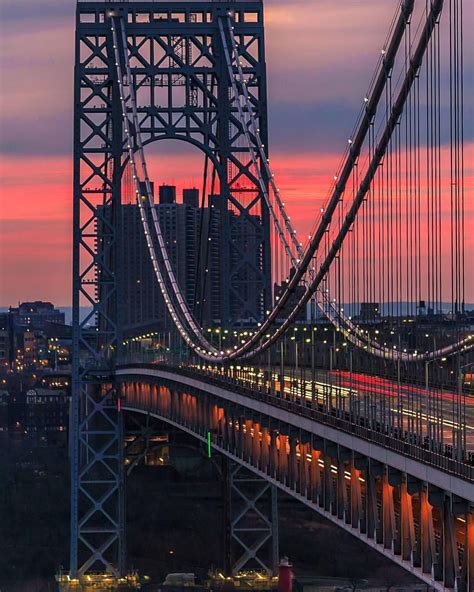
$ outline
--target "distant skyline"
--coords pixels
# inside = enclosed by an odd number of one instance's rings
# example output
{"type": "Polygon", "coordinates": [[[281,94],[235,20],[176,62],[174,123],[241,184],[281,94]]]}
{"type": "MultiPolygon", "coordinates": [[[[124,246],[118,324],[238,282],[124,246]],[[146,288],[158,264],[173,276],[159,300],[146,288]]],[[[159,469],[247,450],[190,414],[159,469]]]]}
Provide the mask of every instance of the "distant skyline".
{"type": "MultiPolygon", "coordinates": [[[[49,300],[63,307],[71,302],[72,184],[72,102],[75,0],[2,0],[0,7],[1,58],[0,139],[0,306],[15,305],[20,300],[49,300]]],[[[297,230],[306,235],[326,195],[351,131],[399,0],[347,0],[341,3],[330,0],[266,0],[266,33],[269,104],[270,151],[275,172],[297,230]]],[[[190,152],[163,154],[162,148],[152,151],[152,162],[158,172],[153,181],[191,186],[200,182],[202,161],[190,152]]],[[[466,106],[465,120],[472,126],[466,130],[466,173],[467,203],[472,203],[473,158],[472,125],[473,118],[472,106],[466,106]]],[[[473,52],[465,51],[465,97],[473,96],[473,52]]],[[[474,286],[470,278],[466,298],[474,300],[474,286]]],[[[466,253],[474,248],[474,233],[470,233],[466,253]]],[[[474,223],[474,210],[471,206],[466,218],[467,223],[474,223]]],[[[474,2],[465,8],[474,13],[474,2]]]]}

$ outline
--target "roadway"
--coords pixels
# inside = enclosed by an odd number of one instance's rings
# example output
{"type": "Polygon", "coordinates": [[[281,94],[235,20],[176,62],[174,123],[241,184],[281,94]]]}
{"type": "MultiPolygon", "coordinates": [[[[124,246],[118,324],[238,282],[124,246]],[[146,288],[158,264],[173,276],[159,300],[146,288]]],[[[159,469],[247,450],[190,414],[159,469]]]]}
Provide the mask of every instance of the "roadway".
{"type": "MultiPolygon", "coordinates": [[[[232,366],[227,370],[230,376],[253,388],[270,387],[269,376],[271,375],[272,389],[279,395],[283,389],[286,398],[295,401],[305,401],[307,406],[318,405],[327,410],[334,410],[342,416],[347,414],[355,418],[364,418],[371,424],[381,423],[390,429],[408,433],[408,438],[415,434],[435,450],[437,446],[441,447],[454,445],[456,449],[463,448],[468,453],[474,453],[474,395],[464,392],[460,394],[437,388],[426,389],[420,386],[354,372],[315,370],[313,377],[310,369],[306,368],[293,369],[285,366],[283,381],[274,370],[251,366],[232,366]]],[[[222,368],[206,366],[206,370],[218,374],[222,374],[222,368]]]]}

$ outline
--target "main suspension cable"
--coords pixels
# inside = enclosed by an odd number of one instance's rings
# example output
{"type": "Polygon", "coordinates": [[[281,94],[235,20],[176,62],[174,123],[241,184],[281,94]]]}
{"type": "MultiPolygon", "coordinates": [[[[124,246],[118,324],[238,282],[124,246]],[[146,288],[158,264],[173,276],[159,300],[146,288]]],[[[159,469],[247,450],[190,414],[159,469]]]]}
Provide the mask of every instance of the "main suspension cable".
{"type": "MultiPolygon", "coordinates": [[[[367,103],[364,116],[353,141],[337,184],[315,234],[280,299],[265,321],[246,343],[225,352],[219,351],[208,342],[189,310],[175,277],[162,235],[153,200],[141,138],[128,53],[128,49],[123,18],[114,19],[120,24],[125,67],[130,89],[129,98],[131,105],[132,122],[129,118],[125,96],[116,26],[112,26],[117,73],[130,162],[132,166],[135,189],[145,234],[153,265],[164,299],[172,318],[185,342],[203,359],[221,362],[251,357],[270,347],[289,327],[318,288],[340,248],[353,222],[387,147],[398,119],[402,111],[414,79],[419,68],[434,25],[443,5],[442,0],[433,2],[422,34],[400,91],[392,109],[392,113],[352,205],[317,273],[311,263],[335,211],[357,158],[376,109],[385,84],[388,64],[393,63],[400,40],[394,44],[394,37],[403,36],[406,20],[406,14],[401,27],[397,28],[386,54],[387,61],[379,74],[367,103]],[[266,341],[262,339],[308,270],[312,275],[303,295],[280,327],[266,341]],[[159,250],[159,260],[157,256],[146,213],[147,206],[150,210],[159,250]],[[135,154],[140,156],[146,195],[142,195],[135,154]],[[134,128],[136,148],[132,140],[131,122],[134,128]],[[165,276],[161,273],[159,261],[164,265],[165,276]],[[168,281],[171,287],[171,294],[168,288],[168,281]],[[194,342],[193,337],[198,341],[199,345],[194,342]]],[[[431,358],[439,356],[454,348],[464,347],[469,339],[425,355],[431,358]]],[[[399,354],[405,360],[420,360],[424,355],[392,353],[392,357],[399,354]]],[[[381,348],[361,344],[369,353],[378,353],[381,348]]],[[[292,228],[288,218],[283,216],[284,209],[282,205],[280,211],[288,231],[292,228]]],[[[408,0],[402,6],[402,11],[413,4],[413,0],[408,0]]],[[[272,180],[269,166],[265,174],[272,180]]],[[[295,232],[289,232],[290,237],[294,237],[295,232]]],[[[268,163],[265,157],[262,162],[268,163]]]]}
{"type": "MultiPolygon", "coordinates": [[[[302,246],[297,239],[296,233],[287,214],[264,148],[254,114],[241,62],[230,14],[218,20],[231,84],[240,120],[254,167],[257,173],[260,188],[270,213],[278,235],[293,266],[296,270],[304,254],[302,246]],[[277,209],[274,208],[265,182],[261,173],[256,153],[249,131],[249,126],[254,137],[261,162],[273,191],[277,205],[277,209]],[[289,234],[291,246],[287,240],[285,233],[279,221],[275,209],[280,214],[284,221],[285,228],[289,234]],[[224,22],[226,22],[231,45],[231,53],[228,49],[224,22]],[[239,78],[238,85],[234,75],[234,64],[239,78]],[[244,116],[248,113],[248,120],[244,116]],[[245,109],[241,102],[242,97],[245,109]]],[[[390,350],[382,346],[368,336],[345,315],[341,307],[339,310],[329,296],[328,291],[318,286],[317,291],[322,297],[322,302],[316,299],[319,308],[335,327],[344,332],[348,340],[358,347],[371,346],[371,351],[384,358],[390,350]]],[[[413,0],[408,0],[401,5],[400,14],[394,28],[394,32],[388,44],[388,52],[382,63],[382,71],[387,79],[390,75],[391,70],[405,30],[409,23],[414,4],[413,0]]],[[[313,272],[310,268],[309,275],[313,278],[313,272]]]]}

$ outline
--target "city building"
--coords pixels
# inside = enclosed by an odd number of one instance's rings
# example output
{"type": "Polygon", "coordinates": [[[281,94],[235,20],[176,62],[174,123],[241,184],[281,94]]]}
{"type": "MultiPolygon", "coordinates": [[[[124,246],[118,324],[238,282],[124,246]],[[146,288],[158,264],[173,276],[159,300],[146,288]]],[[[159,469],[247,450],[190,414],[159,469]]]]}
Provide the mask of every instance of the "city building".
{"type": "Polygon", "coordinates": [[[36,363],[38,359],[38,340],[34,332],[29,330],[25,330],[23,334],[23,360],[26,365],[31,365],[36,363]]]}
{"type": "Polygon", "coordinates": [[[360,307],[360,311],[359,316],[361,320],[366,321],[373,321],[381,318],[380,309],[380,304],[375,302],[362,302],[360,307]]]}
{"type": "MultiPolygon", "coordinates": [[[[232,239],[239,248],[231,250],[225,273],[223,259],[222,214],[219,195],[209,196],[209,207],[199,208],[199,190],[194,188],[184,189],[181,203],[176,202],[176,187],[162,184],[159,188],[159,202],[155,206],[163,237],[178,283],[189,306],[202,326],[251,323],[263,317],[263,304],[258,277],[263,267],[262,250],[258,242],[258,217],[243,217],[234,211],[227,212],[232,239]],[[222,319],[223,299],[230,290],[229,301],[230,319],[222,319]],[[224,290],[223,281],[228,281],[229,290],[224,290]],[[244,313],[238,316],[244,308],[244,313]]],[[[172,328],[151,262],[138,208],[135,204],[122,204],[123,251],[122,256],[122,308],[124,337],[150,330],[165,331],[172,328]]]]}
{"type": "Polygon", "coordinates": [[[48,302],[37,301],[20,303],[17,307],[12,307],[6,312],[0,314],[0,365],[20,371],[32,366],[39,368],[53,367],[59,363],[69,362],[69,353],[72,340],[71,327],[65,324],[65,314],[48,302]],[[57,342],[54,348],[50,347],[52,342],[56,342],[61,339],[62,350],[59,358],[54,352],[57,348],[57,342]]]}
{"type": "MultiPolygon", "coordinates": [[[[136,204],[122,205],[122,216],[123,232],[125,236],[123,258],[123,310],[125,331],[132,334],[136,328],[157,327],[163,330],[169,325],[161,292],[152,266],[146,241],[143,232],[141,219],[136,204]]],[[[197,259],[197,233],[199,226],[199,209],[183,204],[178,204],[175,200],[175,187],[160,186],[160,203],[155,206],[161,230],[170,259],[179,284],[189,305],[193,309],[197,259]]]]}
{"type": "Polygon", "coordinates": [[[20,328],[35,330],[43,330],[46,323],[56,323],[65,324],[65,314],[58,309],[50,302],[35,301],[33,302],[24,302],[19,304],[17,308],[10,307],[9,314],[11,315],[13,328],[16,330],[20,328]]]}
{"type": "Polygon", "coordinates": [[[68,391],[64,389],[34,387],[26,392],[26,413],[25,424],[29,432],[62,432],[66,431],[68,419],[69,401],[68,391]]]}
{"type": "Polygon", "coordinates": [[[13,353],[14,346],[13,345],[13,333],[11,325],[11,318],[9,312],[0,313],[0,364],[9,366],[11,365],[13,353]]]}
{"type": "Polygon", "coordinates": [[[9,394],[8,390],[4,389],[0,389],[0,437],[3,435],[8,434],[9,428],[9,411],[8,407],[10,394],[9,394]]]}
{"type": "Polygon", "coordinates": [[[164,185],[164,184],[159,187],[159,205],[170,204],[176,204],[176,186],[164,185]]]}
{"type": "MultiPolygon", "coordinates": [[[[295,288],[294,292],[290,297],[284,306],[281,312],[278,320],[282,322],[295,307],[305,292],[305,287],[301,284],[295,288]]],[[[280,284],[274,284],[274,294],[275,302],[277,302],[286,289],[287,285],[287,281],[284,281],[280,284]]],[[[308,320],[307,309],[303,309],[299,314],[296,320],[302,322],[308,320]]],[[[291,268],[290,273],[290,279],[292,278],[295,272],[295,268],[291,268]]],[[[316,306],[315,312],[318,310],[316,306]]]]}
{"type": "Polygon", "coordinates": [[[199,208],[199,190],[196,188],[189,188],[187,189],[183,189],[183,204],[195,208],[199,208]]]}

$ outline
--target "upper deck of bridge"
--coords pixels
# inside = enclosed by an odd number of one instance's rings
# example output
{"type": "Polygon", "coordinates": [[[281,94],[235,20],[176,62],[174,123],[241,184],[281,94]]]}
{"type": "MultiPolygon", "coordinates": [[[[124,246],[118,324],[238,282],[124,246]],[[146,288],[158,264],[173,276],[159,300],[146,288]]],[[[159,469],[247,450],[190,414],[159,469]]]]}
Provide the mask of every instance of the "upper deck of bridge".
{"type": "Polygon", "coordinates": [[[326,411],[319,406],[303,405],[298,401],[292,401],[271,392],[264,387],[253,388],[241,381],[229,377],[212,375],[211,373],[194,369],[156,364],[133,364],[118,367],[116,373],[120,381],[127,377],[133,380],[155,380],[169,382],[191,390],[197,390],[241,406],[251,412],[255,412],[315,435],[354,452],[371,458],[422,480],[430,482],[437,486],[474,502],[474,466],[467,462],[454,459],[411,442],[405,433],[395,431],[388,433],[380,426],[372,426],[361,418],[357,421],[353,418],[326,411]]]}

